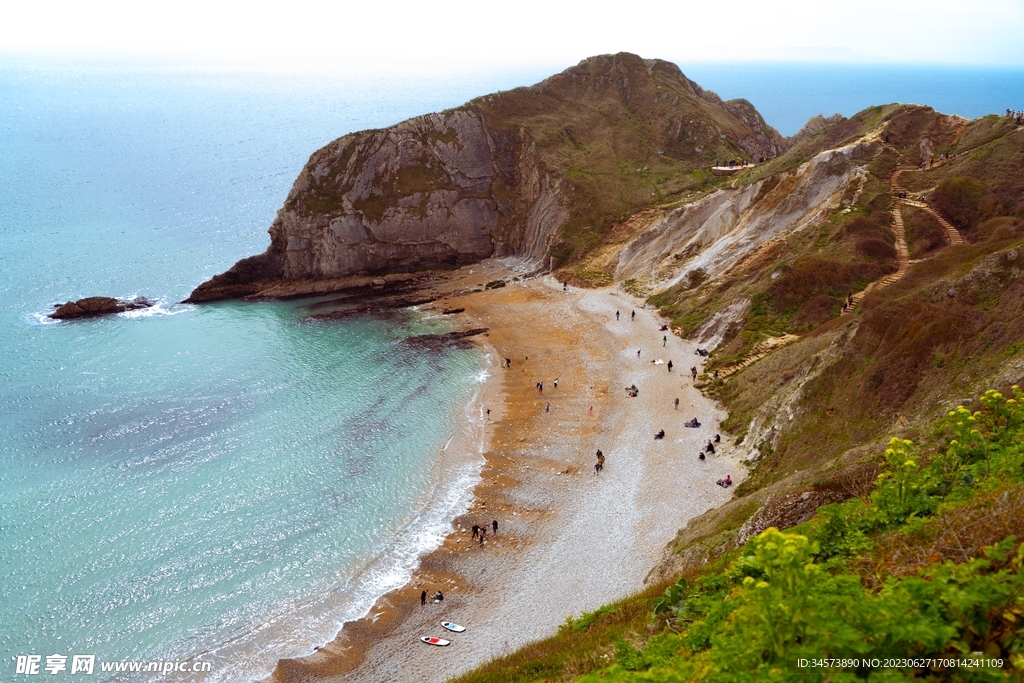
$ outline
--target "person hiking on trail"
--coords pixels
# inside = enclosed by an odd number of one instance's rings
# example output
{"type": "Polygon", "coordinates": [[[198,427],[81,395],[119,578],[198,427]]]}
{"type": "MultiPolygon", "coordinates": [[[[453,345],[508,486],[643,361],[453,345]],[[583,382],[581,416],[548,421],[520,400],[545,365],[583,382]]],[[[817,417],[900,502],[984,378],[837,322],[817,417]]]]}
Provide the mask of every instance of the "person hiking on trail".
{"type": "Polygon", "coordinates": [[[631,321],[635,319],[635,310],[634,310],[632,311],[631,312],[631,321]]]}
{"type": "Polygon", "coordinates": [[[674,405],[675,403],[675,410],[678,410],[679,400],[678,398],[675,398],[674,405]]]}
{"type": "Polygon", "coordinates": [[[670,374],[673,366],[673,364],[672,360],[669,360],[667,364],[667,369],[670,374]]]}

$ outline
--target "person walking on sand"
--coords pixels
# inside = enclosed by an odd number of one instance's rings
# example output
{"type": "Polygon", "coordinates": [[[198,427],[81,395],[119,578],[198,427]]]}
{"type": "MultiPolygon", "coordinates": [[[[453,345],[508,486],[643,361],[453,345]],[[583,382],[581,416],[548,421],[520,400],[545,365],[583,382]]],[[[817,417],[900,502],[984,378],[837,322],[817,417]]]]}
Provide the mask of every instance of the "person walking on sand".
{"type": "Polygon", "coordinates": [[[637,357],[640,357],[641,353],[641,351],[639,348],[637,352],[637,357]]]}
{"type": "Polygon", "coordinates": [[[511,359],[509,358],[505,358],[505,364],[506,368],[510,369],[511,367],[511,359]]]}
{"type": "Polygon", "coordinates": [[[479,543],[481,547],[484,543],[487,528],[488,527],[484,526],[480,528],[479,543]]]}
{"type": "Polygon", "coordinates": [[[548,413],[550,412],[550,401],[547,401],[546,404],[546,408],[545,412],[548,413]]]}
{"type": "Polygon", "coordinates": [[[498,531],[498,522],[495,518],[495,520],[492,520],[492,523],[493,535],[497,536],[496,535],[498,531]]]}
{"type": "Polygon", "coordinates": [[[674,404],[675,406],[675,410],[678,410],[679,400],[679,398],[675,398],[674,404]]]}
{"type": "Polygon", "coordinates": [[[599,474],[603,470],[603,466],[605,462],[605,457],[599,448],[596,453],[596,457],[597,461],[595,465],[595,474],[599,474]]]}
{"type": "Polygon", "coordinates": [[[421,592],[421,607],[425,605],[427,597],[427,593],[425,589],[421,592]]]}
{"type": "Polygon", "coordinates": [[[696,367],[692,366],[690,371],[692,376],[693,381],[695,381],[697,377],[698,372],[696,367]]]}
{"type": "Polygon", "coordinates": [[[670,374],[673,366],[673,364],[672,360],[669,360],[667,364],[667,369],[670,374]]]}
{"type": "Polygon", "coordinates": [[[663,336],[663,346],[664,348],[667,344],[667,335],[663,336]]]}
{"type": "Polygon", "coordinates": [[[479,535],[479,529],[480,529],[479,525],[475,524],[472,527],[472,539],[476,539],[479,535]]]}
{"type": "Polygon", "coordinates": [[[635,310],[632,310],[631,313],[631,320],[632,322],[635,318],[635,310]]]}
{"type": "Polygon", "coordinates": [[[619,321],[620,312],[617,309],[615,316],[616,314],[616,321],[619,321]]]}
{"type": "Polygon", "coordinates": [[[537,386],[538,390],[538,393],[543,393],[543,382],[538,382],[537,386]]]}
{"type": "Polygon", "coordinates": [[[558,385],[558,378],[556,377],[553,381],[553,388],[556,389],[557,389],[558,385]]]}

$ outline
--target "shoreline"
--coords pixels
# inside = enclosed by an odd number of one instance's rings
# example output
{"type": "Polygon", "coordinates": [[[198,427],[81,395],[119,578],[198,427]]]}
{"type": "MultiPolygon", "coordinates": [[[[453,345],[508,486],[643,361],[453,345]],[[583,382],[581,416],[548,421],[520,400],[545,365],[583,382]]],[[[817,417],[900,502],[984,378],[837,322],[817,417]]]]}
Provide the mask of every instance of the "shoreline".
{"type": "MultiPolygon", "coordinates": [[[[673,337],[664,353],[655,315],[624,293],[609,289],[565,291],[549,276],[511,282],[504,288],[472,292],[489,280],[519,276],[500,262],[490,261],[452,273],[433,307],[466,308],[455,327],[489,327],[488,335],[477,339],[488,359],[489,378],[474,402],[484,418],[484,432],[475,453],[484,459],[466,511],[452,520],[451,531],[435,550],[422,556],[408,583],[381,596],[362,618],[345,623],[335,638],[306,658],[281,660],[267,681],[443,681],[554,632],[565,618],[639,591],[667,545],[687,520],[729,500],[732,492],[714,486],[714,480],[730,473],[738,483],[745,474],[738,461],[721,453],[698,461],[695,454],[725,415],[691,385],[687,366],[694,364],[693,344],[673,337]],[[498,536],[488,534],[483,546],[471,539],[470,525],[499,520],[498,536]],[[432,648],[417,642],[420,635],[450,636],[451,648],[432,648]],[[419,606],[420,592],[444,591],[444,603],[419,606]],[[593,472],[594,452],[600,446],[609,458],[600,477],[593,472]],[[465,634],[448,634],[438,624],[445,618],[469,627],[465,634]],[[678,368],[673,374],[649,360],[673,355],[678,368]],[[641,389],[641,397],[629,400],[622,390],[632,379],[641,389]],[[699,430],[681,429],[695,410],[704,425],[699,430]],[[668,433],[662,442],[652,440],[659,427],[668,433]],[[681,399],[678,413],[666,391],[681,399]],[[512,369],[501,368],[503,358],[512,358],[512,369]],[[629,310],[637,310],[636,322],[627,320],[629,310]],[[636,347],[650,354],[635,360],[636,347]],[[614,307],[626,314],[615,323],[614,307]],[[544,381],[544,394],[536,390],[536,381],[544,381]]],[[[472,430],[458,429],[451,443],[463,457],[470,451],[455,438],[472,430]]],[[[451,467],[440,459],[437,472],[451,467]]]]}

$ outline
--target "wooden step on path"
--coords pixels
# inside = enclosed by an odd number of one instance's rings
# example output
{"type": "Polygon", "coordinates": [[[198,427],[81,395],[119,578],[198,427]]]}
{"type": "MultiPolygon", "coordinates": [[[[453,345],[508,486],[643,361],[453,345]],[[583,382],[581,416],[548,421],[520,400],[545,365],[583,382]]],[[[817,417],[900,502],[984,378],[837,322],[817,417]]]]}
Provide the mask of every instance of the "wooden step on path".
{"type": "Polygon", "coordinates": [[[936,219],[945,232],[948,241],[951,246],[956,246],[963,245],[964,241],[961,233],[938,213],[927,204],[920,201],[908,199],[902,199],[901,202],[906,205],[922,209],[936,219]]]}
{"type": "Polygon", "coordinates": [[[767,355],[771,352],[787,344],[799,339],[797,335],[786,334],[780,337],[772,337],[765,340],[756,345],[747,356],[737,363],[727,366],[718,370],[718,378],[725,379],[767,355]]]}
{"type": "Polygon", "coordinates": [[[892,209],[893,223],[893,231],[896,238],[896,244],[898,260],[898,270],[871,283],[862,291],[852,295],[852,302],[842,314],[847,314],[853,312],[865,296],[870,292],[889,286],[903,277],[909,269],[910,264],[909,251],[905,239],[905,230],[899,204],[892,209]]]}
{"type": "MultiPolygon", "coordinates": [[[[964,241],[961,233],[945,219],[927,204],[917,200],[897,197],[897,200],[907,205],[922,209],[935,218],[943,229],[950,245],[963,245],[964,241]]],[[[899,176],[906,171],[922,170],[911,166],[902,166],[896,168],[890,176],[890,183],[893,194],[897,196],[900,191],[906,191],[898,182],[899,176]]],[[[930,168],[942,165],[948,162],[947,158],[933,164],[930,168]]]]}

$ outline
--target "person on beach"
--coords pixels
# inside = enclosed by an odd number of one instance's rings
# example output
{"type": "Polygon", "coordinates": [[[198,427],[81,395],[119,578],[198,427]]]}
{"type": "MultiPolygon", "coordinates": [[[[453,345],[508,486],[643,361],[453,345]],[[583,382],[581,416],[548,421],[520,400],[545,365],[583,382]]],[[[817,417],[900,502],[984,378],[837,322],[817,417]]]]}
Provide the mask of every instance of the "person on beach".
{"type": "Polygon", "coordinates": [[[693,381],[695,381],[697,377],[698,372],[696,367],[692,366],[690,371],[692,376],[693,381]]]}
{"type": "Polygon", "coordinates": [[[478,538],[480,529],[479,525],[475,524],[472,527],[472,539],[474,539],[478,538]]]}
{"type": "Polygon", "coordinates": [[[669,360],[667,364],[667,369],[670,374],[673,366],[673,364],[672,360],[669,360]]]}
{"type": "Polygon", "coordinates": [[[484,542],[487,531],[487,526],[485,525],[480,528],[479,543],[481,546],[485,543],[484,542]]]}
{"type": "Polygon", "coordinates": [[[620,312],[617,309],[615,316],[616,314],[616,321],[619,321],[620,312]]]}
{"type": "Polygon", "coordinates": [[[674,404],[675,406],[675,410],[678,410],[679,400],[679,398],[675,398],[674,404]]]}
{"type": "Polygon", "coordinates": [[[663,347],[665,347],[667,343],[667,335],[663,336],[663,347]]]}
{"type": "Polygon", "coordinates": [[[721,439],[720,434],[717,434],[717,432],[714,438],[714,443],[720,443],[721,439]]]}
{"type": "Polygon", "coordinates": [[[506,366],[509,370],[511,367],[511,359],[509,358],[505,358],[505,368],[506,366]]]}
{"type": "Polygon", "coordinates": [[[545,412],[548,413],[550,412],[550,401],[547,401],[546,404],[546,408],[545,412]]]}
{"type": "Polygon", "coordinates": [[[498,531],[498,521],[496,520],[492,520],[492,523],[493,535],[496,535],[498,531]]]}
{"type": "Polygon", "coordinates": [[[631,313],[631,321],[635,320],[635,310],[632,310],[631,313]]]}
{"type": "Polygon", "coordinates": [[[654,440],[659,440],[663,439],[665,435],[665,431],[662,429],[657,432],[654,436],[654,440]]]}
{"type": "Polygon", "coordinates": [[[597,461],[595,465],[595,474],[599,474],[603,470],[603,466],[605,462],[605,457],[600,449],[597,449],[596,455],[597,461]]]}
{"type": "Polygon", "coordinates": [[[539,382],[537,383],[538,393],[543,393],[543,382],[539,382]]]}
{"type": "Polygon", "coordinates": [[[558,378],[555,378],[553,381],[553,388],[556,389],[557,389],[558,385],[558,378]]]}
{"type": "Polygon", "coordinates": [[[427,593],[425,589],[421,592],[421,607],[425,605],[427,597],[427,593]]]}
{"type": "Polygon", "coordinates": [[[715,449],[713,444],[711,440],[709,439],[707,443],[705,448],[706,452],[713,454],[715,453],[715,449]]]}
{"type": "Polygon", "coordinates": [[[435,603],[439,603],[443,601],[444,597],[442,592],[439,590],[433,595],[433,600],[435,603]]]}
{"type": "Polygon", "coordinates": [[[727,488],[732,485],[731,475],[727,475],[725,479],[718,480],[716,483],[724,488],[727,488]]]}
{"type": "Polygon", "coordinates": [[[699,458],[699,460],[703,461],[706,459],[704,451],[700,451],[698,456],[699,458]]]}
{"type": "Polygon", "coordinates": [[[637,352],[637,357],[639,358],[641,354],[641,350],[639,348],[637,352]]]}

